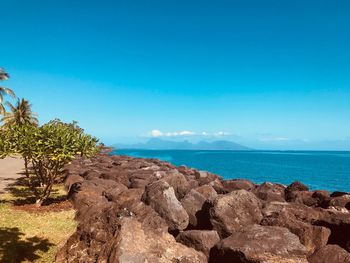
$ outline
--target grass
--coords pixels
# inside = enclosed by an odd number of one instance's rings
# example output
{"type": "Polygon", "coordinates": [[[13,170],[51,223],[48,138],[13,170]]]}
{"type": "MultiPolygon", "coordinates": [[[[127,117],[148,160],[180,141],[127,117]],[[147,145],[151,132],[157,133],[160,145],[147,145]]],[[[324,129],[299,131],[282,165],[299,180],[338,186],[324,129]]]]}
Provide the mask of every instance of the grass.
{"type": "MultiPolygon", "coordinates": [[[[28,262],[53,262],[55,254],[60,246],[64,244],[67,239],[75,230],[77,225],[73,218],[74,218],[75,211],[72,209],[60,211],[52,211],[45,209],[44,212],[29,212],[17,205],[31,199],[30,193],[24,186],[15,186],[7,193],[0,196],[0,263],[9,262],[7,263],[28,262]]],[[[64,193],[63,188],[58,185],[55,189],[53,197],[60,199],[64,193]]]]}

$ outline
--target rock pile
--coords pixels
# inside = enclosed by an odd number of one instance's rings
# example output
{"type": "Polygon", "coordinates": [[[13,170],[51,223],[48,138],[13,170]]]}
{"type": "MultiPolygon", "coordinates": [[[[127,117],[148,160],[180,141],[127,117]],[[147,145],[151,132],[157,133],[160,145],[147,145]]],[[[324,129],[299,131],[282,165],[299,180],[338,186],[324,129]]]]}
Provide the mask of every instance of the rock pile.
{"type": "Polygon", "coordinates": [[[337,192],[331,194],[326,191],[311,191],[304,185],[298,182],[293,183],[287,187],[281,184],[265,183],[257,185],[247,180],[225,180],[214,174],[181,166],[177,167],[155,159],[144,159],[102,154],[92,159],[77,159],[67,167],[65,184],[71,201],[77,211],[76,218],[79,223],[76,231],[56,255],[56,262],[104,262],[108,263],[169,262],[189,263],[194,262],[280,263],[284,262],[339,263],[350,263],[350,194],[337,192]]]}

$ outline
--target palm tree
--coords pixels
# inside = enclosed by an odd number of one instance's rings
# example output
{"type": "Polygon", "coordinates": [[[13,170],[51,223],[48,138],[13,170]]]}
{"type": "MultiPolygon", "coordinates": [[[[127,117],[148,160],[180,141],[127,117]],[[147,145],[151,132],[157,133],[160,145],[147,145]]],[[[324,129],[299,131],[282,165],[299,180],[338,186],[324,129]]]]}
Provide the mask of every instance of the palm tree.
{"type": "MultiPolygon", "coordinates": [[[[16,98],[16,97],[13,91],[10,89],[3,87],[0,86],[0,115],[4,115],[6,111],[5,110],[3,103],[3,99],[4,95],[9,95],[14,98],[16,98]]],[[[8,79],[9,77],[8,73],[5,72],[4,69],[0,68],[0,81],[3,81],[8,79]]]]}
{"type": "Polygon", "coordinates": [[[37,114],[33,113],[31,109],[31,105],[28,100],[22,99],[20,101],[19,99],[14,107],[10,102],[6,102],[6,104],[10,110],[10,112],[4,114],[3,118],[0,120],[2,121],[4,126],[17,125],[31,124],[32,125],[38,125],[38,123],[37,114]]]}

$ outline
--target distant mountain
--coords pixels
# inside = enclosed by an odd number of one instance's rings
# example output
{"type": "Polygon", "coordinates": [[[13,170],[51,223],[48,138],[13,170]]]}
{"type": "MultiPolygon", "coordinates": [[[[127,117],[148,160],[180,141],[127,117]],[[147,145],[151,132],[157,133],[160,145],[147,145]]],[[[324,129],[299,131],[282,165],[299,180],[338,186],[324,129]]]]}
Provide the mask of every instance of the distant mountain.
{"type": "Polygon", "coordinates": [[[251,150],[247,147],[230,141],[221,140],[210,142],[205,141],[201,141],[197,143],[190,143],[189,141],[185,141],[179,142],[163,140],[158,138],[153,138],[145,143],[141,143],[130,145],[123,144],[119,144],[113,145],[119,149],[141,149],[164,150],[251,150]]]}

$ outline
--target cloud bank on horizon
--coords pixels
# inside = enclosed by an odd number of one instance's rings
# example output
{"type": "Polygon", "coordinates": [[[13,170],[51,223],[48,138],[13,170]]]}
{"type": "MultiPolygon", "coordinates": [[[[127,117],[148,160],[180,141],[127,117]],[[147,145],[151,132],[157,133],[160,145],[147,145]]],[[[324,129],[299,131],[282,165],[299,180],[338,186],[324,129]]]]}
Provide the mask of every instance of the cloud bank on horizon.
{"type": "Polygon", "coordinates": [[[152,137],[180,137],[195,136],[214,137],[220,137],[232,135],[231,133],[222,131],[212,133],[206,132],[197,132],[186,130],[171,132],[163,132],[157,129],[154,129],[148,134],[152,137]]]}

